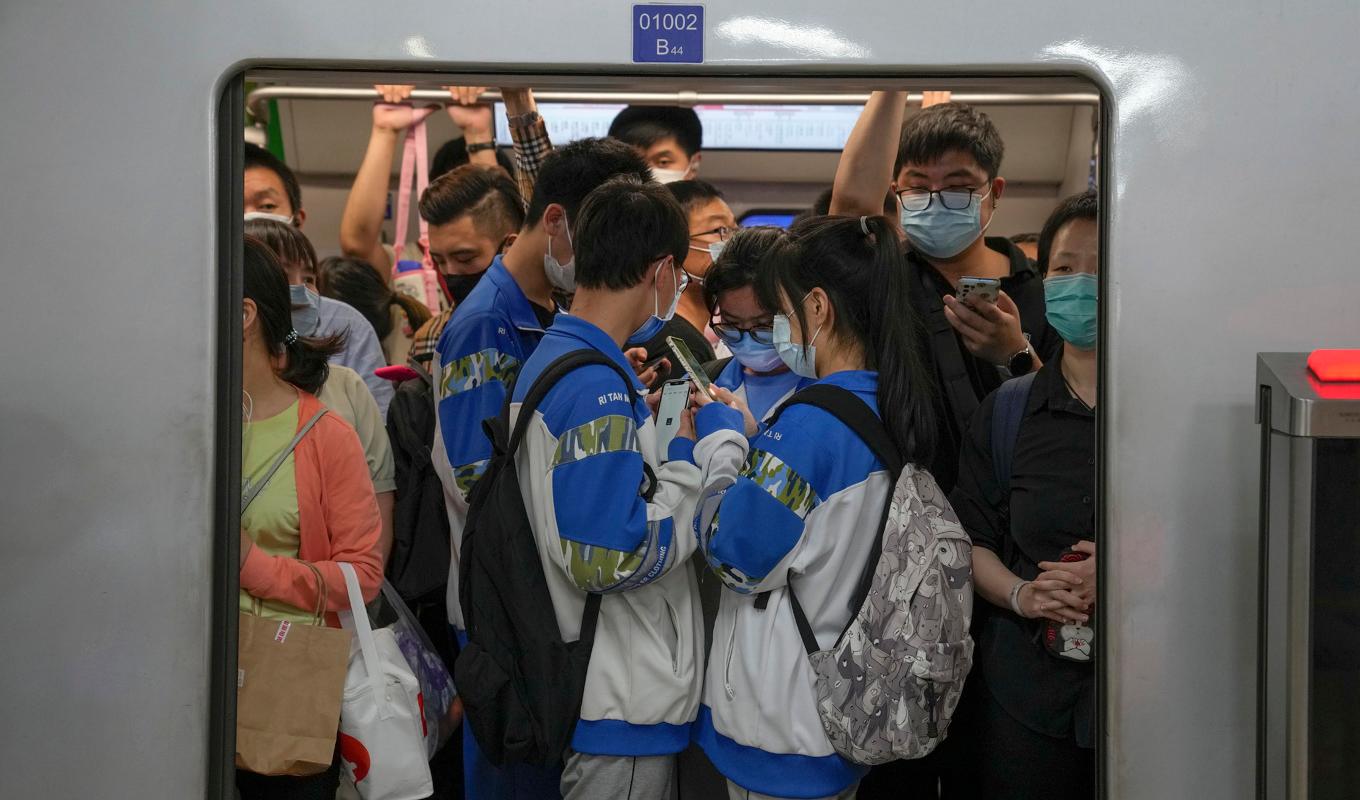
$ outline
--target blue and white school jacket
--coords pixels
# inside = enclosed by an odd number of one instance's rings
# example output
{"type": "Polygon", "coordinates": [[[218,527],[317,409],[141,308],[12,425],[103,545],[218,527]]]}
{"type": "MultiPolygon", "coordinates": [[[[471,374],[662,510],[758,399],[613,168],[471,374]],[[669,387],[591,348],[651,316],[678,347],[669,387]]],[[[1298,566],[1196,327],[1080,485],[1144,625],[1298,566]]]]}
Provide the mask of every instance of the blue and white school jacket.
{"type": "Polygon", "coordinates": [[[511,419],[518,419],[519,405],[538,376],[560,355],[590,347],[612,359],[631,377],[627,386],[616,371],[602,365],[587,365],[563,377],[539,404],[516,456],[516,468],[563,640],[577,641],[587,591],[603,594],[579,721],[570,746],[578,752],[597,755],[642,756],[673,754],[686,748],[701,696],[703,635],[695,572],[688,561],[698,545],[690,531],[701,483],[691,440],[676,437],[669,446],[669,462],[662,464],[644,391],[619,347],[601,329],[581,319],[560,314],[523,368],[512,396],[511,419]],[[656,476],[649,500],[640,491],[645,481],[644,462],[656,476]]]}
{"type": "Polygon", "coordinates": [[[473,484],[484,472],[493,448],[482,427],[483,420],[500,415],[504,401],[520,370],[545,333],[534,308],[498,256],[469,295],[454,310],[437,343],[432,376],[437,415],[431,460],[441,482],[450,525],[450,568],[446,596],[448,619],[459,632],[464,626],[459,600],[459,557],[468,508],[467,498],[473,484]]]}
{"type": "MultiPolygon", "coordinates": [[[[728,779],[754,792],[793,799],[834,796],[861,778],[867,770],[838,756],[825,734],[815,705],[814,679],[785,589],[791,577],[821,649],[832,646],[853,614],[849,604],[878,531],[884,503],[891,489],[888,472],[858,436],[824,409],[795,404],[752,441],[724,439],[713,452],[696,447],[705,487],[695,526],[705,558],[726,584],[717,618],[695,738],[718,770],[728,779]],[[756,608],[757,593],[771,592],[766,609],[756,608]]],[[[850,390],[877,412],[877,373],[845,370],[818,381],[850,390]]],[[[701,408],[695,421],[700,434],[741,425],[737,412],[715,403],[701,408]]]]}
{"type": "MultiPolygon", "coordinates": [[[[758,380],[771,380],[767,378],[760,378],[746,374],[743,365],[734,357],[727,363],[714,380],[714,384],[730,391],[754,412],[751,401],[751,397],[747,390],[747,381],[758,380]]],[[[766,408],[756,415],[757,421],[766,422],[776,410],[796,392],[815,381],[790,372],[772,377],[777,381],[788,384],[788,389],[779,396],[766,408]]]]}

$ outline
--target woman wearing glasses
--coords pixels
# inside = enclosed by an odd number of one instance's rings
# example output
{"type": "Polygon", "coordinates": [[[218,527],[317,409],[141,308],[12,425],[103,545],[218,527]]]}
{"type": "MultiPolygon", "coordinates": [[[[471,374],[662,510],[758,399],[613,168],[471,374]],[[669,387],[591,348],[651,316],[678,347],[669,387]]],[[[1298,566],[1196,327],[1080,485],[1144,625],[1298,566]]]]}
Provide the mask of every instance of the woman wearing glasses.
{"type": "Polygon", "coordinates": [[[757,276],[771,268],[771,254],[787,242],[788,232],[776,227],[756,227],[738,231],[727,243],[705,277],[703,291],[709,313],[719,319],[711,327],[733,355],[712,380],[716,385],[731,392],[747,406],[756,420],[764,422],[792,393],[813,381],[791,371],[780,358],[773,341],[773,312],[760,303],[756,291],[757,276]]]}

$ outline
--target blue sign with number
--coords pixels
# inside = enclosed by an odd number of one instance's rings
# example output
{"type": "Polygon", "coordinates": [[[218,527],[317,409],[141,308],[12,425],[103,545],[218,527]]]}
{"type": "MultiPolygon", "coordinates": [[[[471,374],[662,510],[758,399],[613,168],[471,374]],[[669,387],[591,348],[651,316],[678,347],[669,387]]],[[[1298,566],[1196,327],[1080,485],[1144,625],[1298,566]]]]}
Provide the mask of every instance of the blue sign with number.
{"type": "Polygon", "coordinates": [[[633,63],[703,63],[703,38],[704,7],[700,5],[679,5],[646,4],[633,6],[633,63]]]}

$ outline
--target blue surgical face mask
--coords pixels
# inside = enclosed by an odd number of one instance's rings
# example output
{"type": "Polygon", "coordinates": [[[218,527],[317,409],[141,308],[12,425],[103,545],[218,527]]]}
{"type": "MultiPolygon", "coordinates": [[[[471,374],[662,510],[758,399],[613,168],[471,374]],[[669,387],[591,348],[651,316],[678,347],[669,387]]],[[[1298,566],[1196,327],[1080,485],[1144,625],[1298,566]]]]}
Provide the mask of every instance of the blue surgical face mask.
{"type": "Polygon", "coordinates": [[[720,241],[709,243],[702,247],[693,245],[689,245],[691,250],[701,251],[707,251],[710,255],[711,261],[716,263],[727,243],[720,240],[720,241]]]}
{"type": "Polygon", "coordinates": [[[657,267],[657,283],[654,287],[654,312],[626,341],[627,346],[639,346],[655,338],[662,330],[665,324],[673,318],[680,299],[689,281],[688,273],[676,269],[673,262],[664,259],[657,267]],[[662,313],[659,306],[659,274],[668,264],[671,268],[673,277],[676,281],[676,291],[666,311],[662,313]]]}
{"type": "Polygon", "coordinates": [[[765,344],[754,340],[749,332],[743,332],[740,338],[735,343],[723,338],[723,341],[733,353],[734,358],[744,367],[758,373],[768,373],[773,372],[783,364],[783,360],[774,344],[765,344]]]}
{"type": "Polygon", "coordinates": [[[1047,278],[1044,283],[1047,320],[1065,342],[1081,350],[1092,350],[1096,347],[1098,331],[1098,280],[1096,275],[1087,273],[1069,275],[1047,278]]]}
{"type": "Polygon", "coordinates": [[[791,329],[789,317],[783,314],[775,314],[773,318],[773,340],[777,353],[793,373],[812,380],[817,378],[815,362],[815,341],[821,330],[820,325],[806,345],[791,342],[791,329]]]}
{"type": "Polygon", "coordinates": [[[319,296],[304,285],[290,285],[289,289],[291,302],[293,306],[292,315],[292,326],[301,336],[314,336],[319,325],[319,296]]]}
{"type": "Polygon", "coordinates": [[[981,223],[981,204],[991,193],[990,189],[986,195],[973,195],[967,208],[957,210],[946,208],[938,195],[934,196],[925,210],[913,211],[902,208],[900,214],[901,224],[912,246],[927,257],[942,259],[952,258],[962,252],[986,232],[981,223]]]}

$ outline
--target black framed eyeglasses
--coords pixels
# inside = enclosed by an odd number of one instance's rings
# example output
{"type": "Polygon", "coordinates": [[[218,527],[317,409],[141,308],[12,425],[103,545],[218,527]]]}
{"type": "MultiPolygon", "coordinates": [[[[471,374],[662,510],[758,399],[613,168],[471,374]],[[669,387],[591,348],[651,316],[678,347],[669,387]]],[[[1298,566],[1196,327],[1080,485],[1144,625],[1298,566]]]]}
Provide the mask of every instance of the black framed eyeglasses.
{"type": "Polygon", "coordinates": [[[970,206],[974,195],[978,195],[980,199],[985,199],[990,193],[990,184],[979,188],[963,187],[951,187],[940,190],[932,190],[908,188],[897,192],[900,203],[905,210],[916,212],[926,210],[937,195],[944,208],[951,210],[964,210],[970,206]]]}
{"type": "Polygon", "coordinates": [[[735,233],[735,229],[722,226],[711,230],[690,235],[689,239],[697,239],[708,236],[717,235],[720,241],[726,241],[735,233]]]}
{"type": "Polygon", "coordinates": [[[712,328],[719,337],[730,344],[738,343],[741,339],[743,334],[749,334],[754,342],[765,345],[773,344],[773,329],[771,325],[760,325],[748,328],[744,328],[726,323],[713,323],[712,328]]]}

